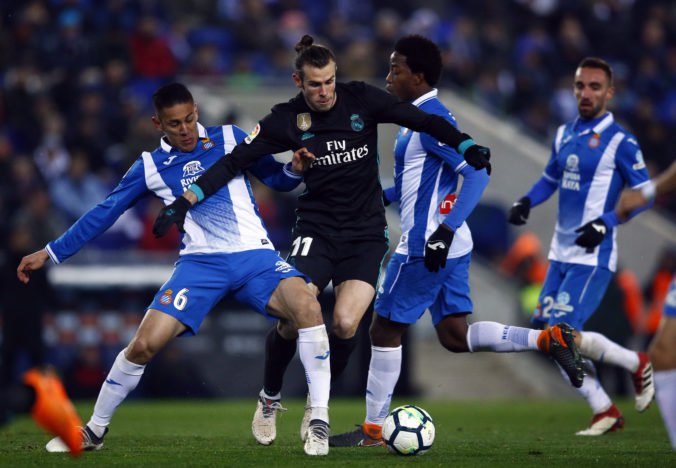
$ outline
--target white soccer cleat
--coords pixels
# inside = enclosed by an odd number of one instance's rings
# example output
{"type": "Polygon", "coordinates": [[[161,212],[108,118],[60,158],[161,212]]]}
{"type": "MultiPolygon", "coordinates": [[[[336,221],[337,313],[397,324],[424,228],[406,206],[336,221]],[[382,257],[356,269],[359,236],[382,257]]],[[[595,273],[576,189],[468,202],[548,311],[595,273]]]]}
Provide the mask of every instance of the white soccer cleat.
{"type": "Polygon", "coordinates": [[[263,445],[269,445],[273,443],[276,438],[276,416],[278,411],[286,411],[287,409],[281,406],[281,400],[276,400],[268,399],[260,395],[257,403],[257,407],[252,422],[252,432],[257,442],[263,445]]]}
{"type": "Polygon", "coordinates": [[[624,420],[622,415],[614,404],[610,404],[612,405],[605,411],[594,415],[591,424],[587,429],[577,432],[576,435],[581,436],[600,436],[607,433],[616,431],[623,428],[624,424],[624,420]]]}
{"type": "MultiPolygon", "coordinates": [[[[82,434],[82,451],[95,451],[100,450],[103,446],[103,440],[108,431],[107,427],[102,437],[97,437],[87,426],[79,428],[82,434]]],[[[66,453],[71,451],[61,438],[55,437],[48,442],[45,447],[46,451],[52,453],[66,453]]]]}
{"type": "Polygon", "coordinates": [[[46,444],[45,448],[47,452],[54,453],[66,453],[70,452],[69,448],[66,445],[60,437],[55,437],[46,444]]]}
{"type": "Polygon", "coordinates": [[[306,398],[306,403],[304,409],[304,414],[301,422],[300,429],[300,437],[302,441],[305,441],[307,437],[307,433],[309,426],[311,418],[311,402],[309,392],[306,398]]]}
{"type": "Polygon", "coordinates": [[[324,456],[328,455],[329,449],[329,425],[327,422],[317,419],[312,419],[308,427],[307,434],[304,446],[304,450],[307,455],[314,456],[324,456]]]}
{"type": "Polygon", "coordinates": [[[655,396],[655,389],[653,377],[653,369],[647,353],[643,352],[638,352],[639,364],[637,370],[632,375],[635,391],[635,409],[639,412],[645,411],[650,405],[655,396]]]}

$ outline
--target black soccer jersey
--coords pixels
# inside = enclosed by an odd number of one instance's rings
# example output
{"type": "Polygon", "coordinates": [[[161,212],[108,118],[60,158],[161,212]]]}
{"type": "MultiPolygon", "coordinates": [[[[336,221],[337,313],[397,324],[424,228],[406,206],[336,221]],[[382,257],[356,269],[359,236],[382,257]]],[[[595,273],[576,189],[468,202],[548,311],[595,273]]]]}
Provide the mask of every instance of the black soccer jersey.
{"type": "Polygon", "coordinates": [[[395,123],[416,131],[428,133],[454,148],[467,138],[443,118],[428,114],[382,90],[362,82],[336,83],[336,103],[329,111],[319,112],[310,109],[301,93],[286,103],[276,105],[247,138],[232,151],[204,173],[196,183],[207,197],[264,154],[282,152],[307,147],[317,158],[304,176],[306,191],[299,196],[297,228],[339,237],[361,237],[382,236],[386,226],[378,166],[377,123],[395,123]]]}

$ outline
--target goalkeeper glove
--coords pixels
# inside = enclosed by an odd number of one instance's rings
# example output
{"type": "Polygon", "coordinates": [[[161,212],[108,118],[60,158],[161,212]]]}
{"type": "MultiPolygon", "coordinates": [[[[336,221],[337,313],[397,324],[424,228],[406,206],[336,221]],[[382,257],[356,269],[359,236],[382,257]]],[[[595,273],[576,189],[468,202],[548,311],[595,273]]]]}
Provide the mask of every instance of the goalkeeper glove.
{"type": "Polygon", "coordinates": [[[603,240],[607,232],[607,226],[601,218],[598,218],[589,222],[574,231],[577,233],[582,233],[575,239],[575,244],[587,248],[587,253],[591,253],[595,247],[597,247],[603,240]]]}
{"type": "Polygon", "coordinates": [[[424,263],[426,268],[431,272],[437,272],[441,268],[445,267],[448,254],[454,235],[454,231],[447,225],[442,223],[426,242],[425,246],[424,263]]]}
{"type": "Polygon", "coordinates": [[[176,224],[178,229],[181,233],[185,232],[184,227],[184,223],[187,212],[193,206],[186,198],[179,196],[170,204],[166,206],[161,210],[156,219],[153,226],[153,233],[156,238],[162,237],[166,234],[173,224],[176,224]]]}

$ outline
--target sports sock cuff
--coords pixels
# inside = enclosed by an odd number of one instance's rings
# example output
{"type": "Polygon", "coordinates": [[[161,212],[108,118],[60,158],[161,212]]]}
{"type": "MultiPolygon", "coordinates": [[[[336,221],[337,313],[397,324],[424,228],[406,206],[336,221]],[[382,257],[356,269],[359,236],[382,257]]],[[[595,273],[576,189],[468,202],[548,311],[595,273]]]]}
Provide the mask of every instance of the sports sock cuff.
{"type": "Polygon", "coordinates": [[[116,361],[121,372],[130,375],[142,375],[146,366],[146,365],[137,364],[130,361],[126,358],[124,354],[125,348],[117,355],[116,361]]]}
{"type": "Polygon", "coordinates": [[[299,336],[298,337],[298,342],[318,342],[328,340],[328,336],[325,325],[324,324],[316,326],[300,329],[298,331],[299,336]]]}
{"type": "Polygon", "coordinates": [[[371,348],[373,352],[384,353],[388,353],[402,350],[402,345],[401,345],[397,347],[387,347],[371,346],[371,348]]]}

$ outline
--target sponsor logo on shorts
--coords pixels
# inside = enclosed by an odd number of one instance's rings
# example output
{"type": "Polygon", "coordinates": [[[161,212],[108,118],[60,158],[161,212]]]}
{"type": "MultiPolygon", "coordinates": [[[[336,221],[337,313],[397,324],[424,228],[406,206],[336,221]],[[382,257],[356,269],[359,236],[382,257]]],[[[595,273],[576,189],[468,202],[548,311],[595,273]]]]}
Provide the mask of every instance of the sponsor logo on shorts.
{"type": "Polygon", "coordinates": [[[292,271],[293,267],[289,264],[287,262],[283,261],[279,260],[281,261],[277,261],[275,265],[276,267],[275,271],[284,273],[288,273],[292,271]]]}
{"type": "Polygon", "coordinates": [[[172,296],[173,291],[171,289],[167,289],[160,298],[159,302],[164,305],[167,305],[171,303],[173,299],[172,296]]]}

